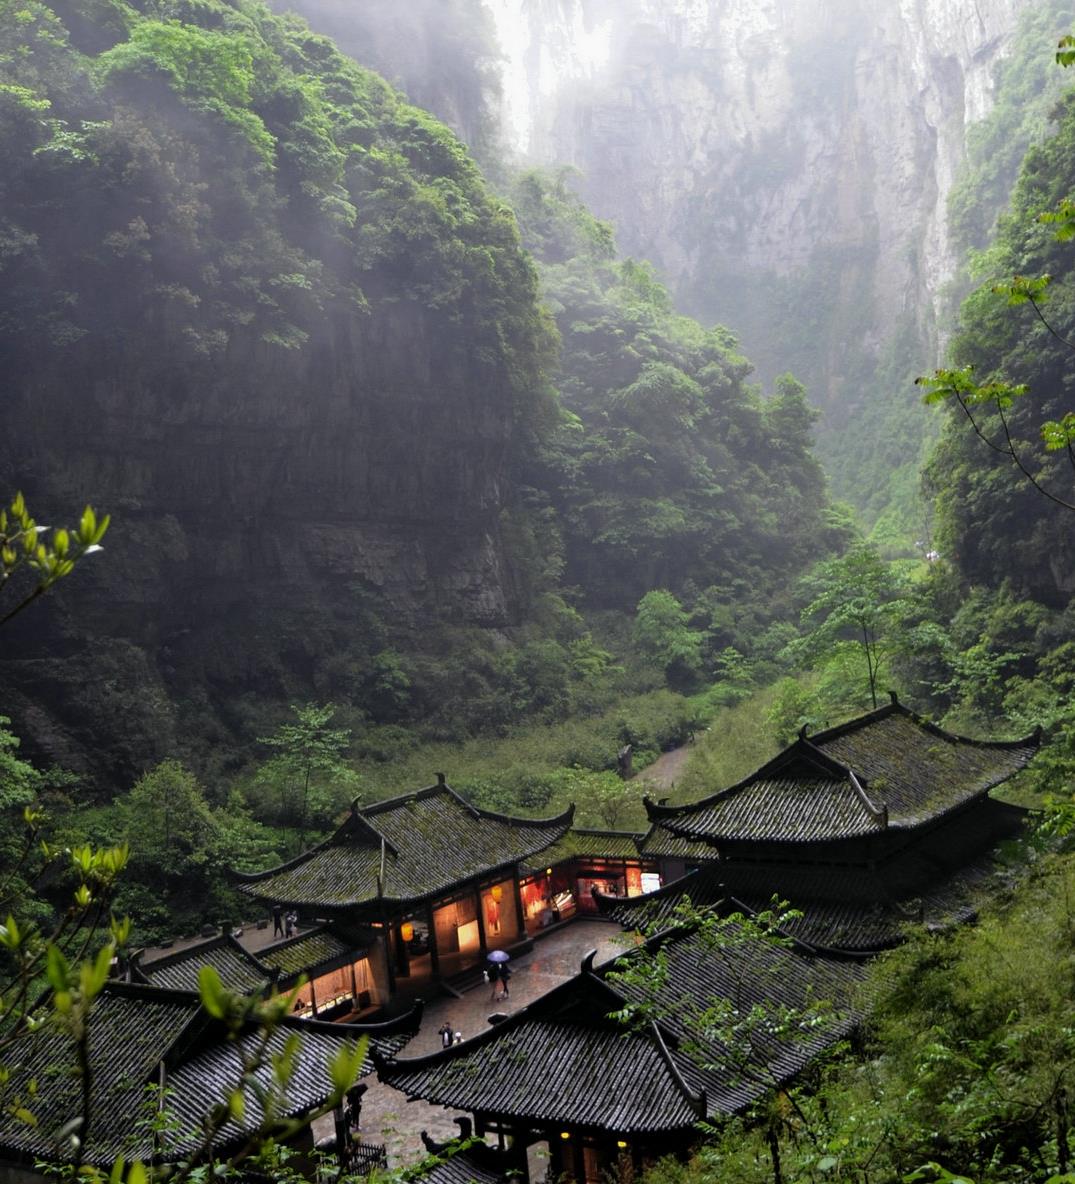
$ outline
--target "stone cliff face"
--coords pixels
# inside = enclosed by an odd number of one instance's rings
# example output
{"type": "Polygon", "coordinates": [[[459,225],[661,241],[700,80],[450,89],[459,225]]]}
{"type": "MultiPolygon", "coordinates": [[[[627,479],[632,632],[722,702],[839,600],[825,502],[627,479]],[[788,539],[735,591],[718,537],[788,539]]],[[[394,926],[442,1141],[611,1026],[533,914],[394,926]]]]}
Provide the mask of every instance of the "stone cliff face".
{"type": "Polygon", "coordinates": [[[182,711],[205,705],[207,718],[230,696],[308,697],[327,663],[363,643],[363,609],[373,605],[395,625],[416,628],[420,622],[502,626],[511,618],[510,575],[498,532],[511,427],[510,405],[475,360],[453,350],[448,327],[427,309],[402,304],[336,329],[294,359],[257,354],[232,359],[226,376],[138,353],[84,359],[78,417],[95,425],[88,439],[55,428],[69,414],[72,362],[13,383],[7,408],[20,422],[18,478],[43,522],[69,519],[87,499],[114,516],[104,555],[85,562],[71,580],[22,618],[27,627],[11,634],[0,670],[7,711],[15,714],[37,753],[83,768],[89,752],[96,772],[128,770],[182,748],[182,711]]]}
{"type": "Polygon", "coordinates": [[[790,367],[806,380],[817,403],[844,411],[856,401],[855,385],[879,359],[896,326],[910,320],[927,339],[935,336],[938,299],[956,264],[946,228],[945,199],[965,149],[967,128],[989,110],[993,70],[1030,0],[547,0],[487,0],[504,51],[502,123],[507,140],[526,160],[577,165],[583,194],[599,214],[615,221],[623,250],[653,259],[674,283],[688,311],[706,320],[719,319],[738,331],[765,379],[790,367]]]}
{"type": "Polygon", "coordinates": [[[451,132],[303,28],[261,9],[177,5],[116,29],[107,47],[41,5],[5,34],[5,87],[0,87],[0,367],[5,380],[0,415],[0,490],[23,489],[39,522],[68,523],[87,501],[114,518],[105,549],[4,632],[0,654],[0,704],[36,758],[52,758],[120,783],[164,756],[224,750],[262,730],[258,703],[345,696],[379,652],[441,628],[501,627],[517,619],[521,564],[502,539],[501,519],[511,501],[510,472],[549,406],[543,367],[551,336],[537,303],[537,279],[510,219],[451,132]],[[229,106],[161,67],[169,55],[219,58],[229,106]],[[227,43],[216,30],[220,15],[235,15],[227,43]],[[52,142],[61,128],[80,128],[73,141],[52,142]]]}
{"type": "MultiPolygon", "coordinates": [[[[578,190],[598,215],[614,220],[621,250],[655,261],[685,310],[706,322],[721,321],[738,333],[763,382],[790,368],[825,412],[820,441],[837,492],[858,502],[871,522],[890,501],[904,500],[896,516],[908,522],[920,445],[928,424],[909,380],[938,361],[948,321],[947,289],[959,262],[945,216],[948,194],[966,154],[968,129],[990,111],[996,73],[1024,14],[1047,9],[1057,18],[1041,35],[1045,44],[1069,21],[1062,5],[1020,0],[454,0],[454,16],[485,32],[475,81],[483,113],[495,108],[502,148],[519,162],[579,168],[578,190]],[[890,473],[892,489],[872,489],[890,473]]],[[[297,0],[300,10],[361,60],[374,59],[412,93],[429,91],[415,58],[435,60],[442,30],[425,20],[398,43],[368,33],[369,20],[341,14],[339,0],[297,0]]],[[[431,95],[436,112],[466,134],[468,121],[456,101],[431,95]]]]}

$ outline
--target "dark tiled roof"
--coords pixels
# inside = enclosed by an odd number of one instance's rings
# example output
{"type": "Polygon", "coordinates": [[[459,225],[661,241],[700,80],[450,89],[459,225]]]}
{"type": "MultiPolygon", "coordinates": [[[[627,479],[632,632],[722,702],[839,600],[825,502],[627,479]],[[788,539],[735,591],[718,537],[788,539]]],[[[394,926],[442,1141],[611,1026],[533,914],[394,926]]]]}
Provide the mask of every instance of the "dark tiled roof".
{"type": "Polygon", "coordinates": [[[518,1172],[509,1173],[496,1166],[496,1161],[503,1157],[490,1154],[491,1149],[480,1145],[453,1154],[450,1149],[439,1153],[437,1158],[413,1174],[408,1171],[408,1180],[422,1184],[503,1184],[505,1180],[522,1178],[518,1172]]]}
{"type": "MultiPolygon", "coordinates": [[[[93,1089],[86,1159],[91,1163],[110,1164],[120,1153],[129,1155],[136,1122],[146,1116],[146,1087],[156,1080],[158,1065],[178,1042],[201,1022],[198,999],[188,994],[159,990],[155,988],[109,985],[93,1004],[89,1026],[89,1050],[93,1089]]],[[[28,1126],[0,1108],[0,1147],[13,1154],[54,1160],[69,1158],[70,1149],[58,1144],[59,1131],[81,1112],[80,1085],[75,1075],[75,1052],[72,1037],[54,1028],[23,1037],[5,1051],[5,1061],[14,1074],[6,1097],[20,1095],[31,1078],[38,1082],[38,1094],[29,1106],[37,1119],[37,1126],[28,1126]]]]}
{"type": "MultiPolygon", "coordinates": [[[[788,1082],[826,1048],[846,1037],[862,1018],[854,998],[865,973],[861,962],[819,957],[757,940],[737,942],[735,925],[725,924],[722,937],[729,944],[716,946],[695,934],[678,934],[662,943],[668,966],[667,978],[650,992],[648,1002],[661,1014],[660,1025],[684,1050],[675,1054],[685,1079],[696,1088],[705,1089],[709,1118],[739,1113],[775,1086],[788,1082]],[[692,1026],[689,1019],[715,999],[728,1000],[741,1018],[757,1007],[762,1015],[782,1016],[784,1009],[803,1015],[802,1025],[755,1025],[738,1050],[692,1026]],[[816,1001],[830,1001],[834,1008],[828,1014],[812,1009],[816,1001]]],[[[630,999],[642,999],[641,991],[618,983],[615,989],[630,999]]]]}
{"type": "Polygon", "coordinates": [[[847,777],[839,780],[797,776],[793,772],[787,776],[760,778],[738,786],[661,821],[664,827],[680,838],[715,841],[720,839],[809,842],[837,837],[857,837],[881,831],[884,825],[879,817],[869,812],[847,777]]]}
{"type": "MultiPolygon", "coordinates": [[[[165,1062],[169,1112],[176,1121],[164,1157],[185,1155],[200,1144],[205,1116],[239,1081],[243,1057],[255,1051],[263,1036],[252,1024],[235,1040],[229,1039],[225,1028],[206,1017],[195,995],[148,986],[109,982],[92,1007],[89,1024],[93,1098],[86,1161],[95,1164],[110,1164],[118,1156],[148,1158],[153,1151],[150,1135],[140,1125],[157,1103],[146,1091],[158,1082],[160,1063],[165,1062]]],[[[60,1031],[46,1029],[18,1040],[5,1053],[5,1061],[14,1074],[6,1098],[23,1095],[31,1078],[38,1082],[37,1096],[28,1104],[38,1121],[32,1127],[0,1109],[0,1149],[10,1156],[57,1161],[69,1158],[69,1149],[58,1143],[57,1134],[80,1110],[80,1086],[76,1077],[73,1041],[60,1031]]],[[[343,1025],[288,1019],[270,1035],[269,1052],[279,1055],[289,1034],[298,1032],[300,1045],[282,1114],[298,1114],[324,1102],[332,1092],[326,1062],[342,1043],[368,1035],[371,1047],[381,1057],[396,1055],[418,1030],[422,1012],[417,1009],[389,1023],[377,1025],[343,1025]]],[[[230,1123],[222,1135],[221,1146],[237,1139],[261,1119],[262,1111],[254,1089],[247,1089],[245,1126],[230,1123]]],[[[267,1067],[257,1073],[260,1086],[268,1087],[272,1071],[267,1067]]],[[[361,1073],[372,1072],[373,1062],[368,1058],[361,1073]]]]}
{"type": "Polygon", "coordinates": [[[194,992],[198,992],[198,976],[202,966],[209,965],[216,969],[224,986],[230,990],[245,994],[251,994],[261,991],[272,981],[273,975],[270,969],[261,964],[230,936],[221,936],[147,962],[142,960],[136,964],[136,970],[153,986],[194,992]]]}
{"type": "Polygon", "coordinates": [[[691,861],[710,861],[716,859],[718,854],[716,849],[712,844],[702,840],[691,840],[673,833],[660,824],[654,824],[640,843],[640,852],[643,858],[673,858],[691,861]]]}
{"type": "Polygon", "coordinates": [[[570,825],[572,810],[552,820],[513,819],[472,808],[446,786],[438,786],[355,811],[329,840],[290,863],[263,873],[237,876],[242,892],[290,905],[320,908],[343,908],[377,900],[414,901],[441,894],[454,885],[527,858],[560,840],[570,825]],[[384,878],[380,879],[383,858],[384,878]]]}
{"type": "Polygon", "coordinates": [[[890,825],[911,825],[920,823],[998,785],[1026,766],[1036,753],[1040,740],[1035,736],[1012,742],[981,742],[950,735],[894,703],[866,717],[812,736],[810,742],[830,757],[856,772],[874,801],[883,801],[889,810],[890,825]]]}
{"type": "Polygon", "coordinates": [[[909,921],[942,927],[974,916],[978,898],[994,872],[997,844],[1021,832],[1027,812],[989,799],[971,813],[959,814],[876,866],[825,864],[752,862],[730,859],[708,862],[702,869],[644,896],[625,899],[598,897],[602,913],[628,928],[672,922],[678,902],[688,898],[696,908],[713,905],[731,896],[756,911],[767,907],[775,894],[804,915],[787,926],[790,933],[813,946],[868,953],[900,942],[909,921]]]}
{"type": "MultiPolygon", "coordinates": [[[[639,856],[639,843],[644,835],[631,832],[611,831],[571,828],[562,839],[541,853],[540,868],[580,856],[593,858],[638,860],[639,856]]],[[[537,867],[536,861],[532,866],[537,867]]]]}
{"type": "MultiPolygon", "coordinates": [[[[270,1096],[274,1088],[271,1060],[281,1055],[291,1034],[298,1032],[301,1044],[285,1094],[274,1097],[276,1116],[287,1117],[303,1114],[323,1104],[333,1092],[327,1065],[345,1042],[355,1043],[365,1035],[381,1057],[395,1055],[417,1031],[418,1018],[406,1017],[401,1021],[379,1026],[347,1025],[294,1020],[288,1020],[269,1035],[266,1051],[268,1060],[255,1074],[256,1083],[245,1090],[245,1114],[241,1123],[230,1120],[219,1135],[218,1148],[232,1144],[259,1127],[265,1116],[259,1093],[270,1096]]],[[[235,1041],[219,1041],[175,1068],[166,1078],[169,1091],[168,1112],[178,1121],[177,1134],[165,1149],[166,1159],[184,1155],[198,1145],[200,1128],[208,1107],[229,1095],[241,1078],[244,1062],[258,1052],[265,1035],[252,1026],[235,1041]]],[[[368,1054],[359,1074],[362,1078],[373,1072],[374,1061],[368,1054]]]]}
{"type": "Polygon", "coordinates": [[[285,979],[308,970],[314,970],[327,963],[346,959],[349,954],[356,960],[363,951],[358,949],[328,928],[320,927],[306,933],[263,948],[258,953],[258,959],[267,966],[280,972],[281,977],[285,979]]]}
{"type": "MultiPolygon", "coordinates": [[[[627,927],[650,926],[673,923],[678,902],[688,899],[694,907],[706,907],[732,896],[754,912],[768,908],[774,893],[804,915],[787,923],[787,933],[813,946],[851,952],[872,952],[896,944],[902,937],[905,923],[919,919],[919,900],[902,906],[897,902],[882,901],[884,885],[866,869],[783,867],[727,863],[722,863],[666,885],[658,892],[624,901],[601,900],[606,915],[627,927]]],[[[943,903],[938,898],[928,920],[938,920],[933,911],[943,903]]]]}
{"type": "Polygon", "coordinates": [[[644,853],[677,854],[660,832],[690,843],[812,843],[845,840],[920,826],[975,800],[1026,766],[1038,748],[1035,737],[1015,742],[979,742],[951,736],[894,703],[809,739],[803,737],[746,780],[687,806],[646,805],[654,828],[643,844],[644,853]]]}
{"type": "Polygon", "coordinates": [[[649,1000],[657,1021],[632,1031],[610,1023],[607,1014],[638,994],[632,987],[611,981],[608,975],[638,953],[627,953],[595,974],[588,970],[512,1016],[509,1020],[460,1046],[416,1060],[400,1060],[379,1069],[381,1078],[410,1095],[457,1109],[625,1133],[690,1129],[704,1112],[709,1119],[740,1112],[774,1085],[788,1080],[824,1048],[845,1036],[860,1019],[852,997],[864,971],[858,962],[823,958],[759,942],[738,945],[729,929],[727,947],[715,947],[686,932],[661,937],[670,970],[667,982],[654,988],[649,1000]],[[833,999],[836,1009],[826,1023],[805,1025],[803,1033],[753,1033],[753,1053],[744,1063],[712,1039],[707,1042],[683,1018],[717,998],[730,1000],[745,1014],[754,1006],[804,1008],[808,999],[833,999]]]}
{"type": "Polygon", "coordinates": [[[494,1113],[510,1120],[539,1116],[543,1122],[585,1126],[620,1133],[668,1131],[692,1126],[701,1116],[658,1041],[587,1017],[583,1022],[536,1016],[495,1029],[468,1043],[417,1061],[401,1061],[381,1072],[381,1078],[410,1096],[471,1112],[494,1113]]]}

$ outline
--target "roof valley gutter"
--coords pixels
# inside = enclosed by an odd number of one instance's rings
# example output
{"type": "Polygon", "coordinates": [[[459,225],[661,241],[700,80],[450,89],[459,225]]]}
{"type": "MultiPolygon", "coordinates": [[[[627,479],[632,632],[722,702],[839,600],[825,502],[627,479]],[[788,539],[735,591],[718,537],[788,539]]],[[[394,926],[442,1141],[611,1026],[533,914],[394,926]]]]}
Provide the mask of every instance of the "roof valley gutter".
{"type": "Polygon", "coordinates": [[[854,789],[872,817],[881,822],[882,826],[887,829],[889,821],[889,813],[887,803],[883,802],[878,806],[873,803],[853,770],[848,768],[849,778],[854,789]]]}
{"type": "Polygon", "coordinates": [[[655,1020],[650,1020],[650,1026],[659,1055],[664,1062],[673,1079],[689,1104],[702,1119],[706,1116],[706,1094],[704,1088],[696,1092],[690,1087],[671,1054],[658,1024],[655,1020]]]}

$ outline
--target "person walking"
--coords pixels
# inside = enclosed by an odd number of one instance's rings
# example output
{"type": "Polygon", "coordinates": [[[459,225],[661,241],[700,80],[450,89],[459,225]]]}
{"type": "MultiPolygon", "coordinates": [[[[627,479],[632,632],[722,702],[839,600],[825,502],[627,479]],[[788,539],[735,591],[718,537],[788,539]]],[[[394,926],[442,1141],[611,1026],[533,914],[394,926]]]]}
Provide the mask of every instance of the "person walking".
{"type": "Polygon", "coordinates": [[[441,1038],[442,1048],[447,1048],[451,1046],[453,1041],[454,1030],[450,1021],[446,1020],[438,1032],[441,1038]]]}
{"type": "Polygon", "coordinates": [[[494,1001],[497,995],[498,988],[500,981],[500,966],[494,963],[486,968],[484,972],[485,976],[491,987],[490,997],[490,1002],[494,1001]]]}
{"type": "Polygon", "coordinates": [[[281,905],[278,903],[273,905],[272,910],[273,928],[273,937],[284,937],[283,918],[283,910],[281,905]]]}
{"type": "Polygon", "coordinates": [[[511,968],[505,964],[500,967],[500,978],[502,989],[502,998],[508,998],[510,993],[509,990],[509,982],[512,975],[511,968]]]}

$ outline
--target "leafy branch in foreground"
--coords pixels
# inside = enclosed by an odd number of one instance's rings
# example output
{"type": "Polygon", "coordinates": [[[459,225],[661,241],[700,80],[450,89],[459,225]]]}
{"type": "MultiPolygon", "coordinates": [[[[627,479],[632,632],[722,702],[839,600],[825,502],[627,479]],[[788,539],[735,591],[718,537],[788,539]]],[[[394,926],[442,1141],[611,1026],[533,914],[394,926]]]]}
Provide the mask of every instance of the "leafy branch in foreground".
{"type": "MultiPolygon", "coordinates": [[[[948,402],[958,405],[977,436],[991,450],[1009,459],[1034,489],[1048,500],[1066,510],[1075,511],[1075,502],[1047,488],[1020,449],[1012,429],[1011,415],[1016,402],[1031,393],[1028,384],[1011,382],[1001,374],[990,375],[983,383],[974,379],[974,366],[968,365],[961,368],[937,369],[932,376],[919,376],[914,382],[925,389],[923,400],[928,406],[948,402]],[[975,410],[987,410],[997,416],[1000,429],[992,434],[975,410]]],[[[1043,312],[1054,277],[1047,273],[1033,277],[1016,274],[1009,281],[992,285],[991,293],[1005,297],[1008,308],[1029,305],[1041,325],[1056,342],[1069,352],[1075,354],[1075,345],[1043,312]]],[[[1064,452],[1075,478],[1075,413],[1067,412],[1059,418],[1046,420],[1037,428],[1047,453],[1064,452]]],[[[1053,209],[1037,213],[1036,222],[1055,227],[1053,238],[1058,244],[1075,240],[1075,198],[1063,197],[1053,209]]],[[[1075,38],[1069,35],[1060,40],[1056,58],[1057,63],[1065,68],[1075,63],[1075,38]]]]}
{"type": "MultiPolygon", "coordinates": [[[[797,1044],[812,1045],[821,1034],[834,1032],[842,1020],[829,1000],[818,996],[809,982],[791,996],[785,993],[786,958],[779,951],[791,951],[795,944],[785,928],[803,915],[775,896],[767,908],[755,912],[727,911],[720,906],[700,908],[687,898],[678,901],[670,917],[657,918],[642,927],[648,941],[624,957],[608,977],[626,1001],[611,1017],[636,1030],[657,1022],[674,1029],[680,1048],[699,1070],[716,1073],[725,1086],[749,1085],[753,1100],[747,1111],[748,1120],[764,1129],[775,1184],[782,1184],[780,1135],[793,1129],[802,1130],[813,1144],[816,1140],[814,1130],[791,1091],[782,1087],[786,1074],[780,1050],[797,1044]],[[710,968],[712,992],[700,996],[696,975],[684,969],[710,968]],[[674,934],[687,936],[677,943],[674,934]]],[[[711,1134],[716,1129],[703,1122],[702,1127],[711,1134]]]]}
{"type": "Polygon", "coordinates": [[[86,505],[76,529],[56,528],[49,537],[50,527],[39,525],[28,511],[23,494],[18,492],[8,509],[0,509],[0,593],[7,591],[10,580],[22,570],[34,573],[36,585],[0,618],[0,625],[5,624],[71,572],[80,559],[101,550],[100,541],[109,527],[110,518],[107,514],[99,521],[92,507],[86,505]]]}

